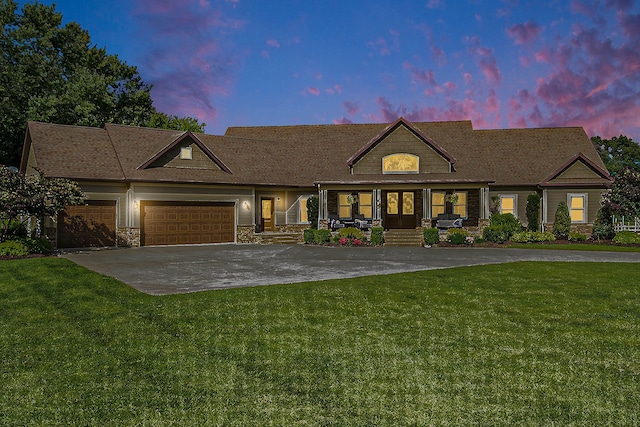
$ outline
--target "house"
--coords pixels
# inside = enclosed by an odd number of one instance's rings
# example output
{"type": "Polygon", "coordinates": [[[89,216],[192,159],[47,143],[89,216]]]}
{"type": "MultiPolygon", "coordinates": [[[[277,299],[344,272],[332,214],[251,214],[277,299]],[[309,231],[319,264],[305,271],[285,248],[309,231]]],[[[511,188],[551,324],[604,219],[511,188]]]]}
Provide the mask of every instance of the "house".
{"type": "Polygon", "coordinates": [[[575,228],[588,232],[600,205],[600,195],[613,181],[582,127],[490,130],[474,130],[470,121],[432,122],[410,122],[402,118],[390,124],[360,124],[230,127],[223,136],[109,124],[99,128],[29,122],[27,127],[20,170],[30,174],[36,167],[47,175],[76,180],[87,195],[86,205],[72,207],[48,224],[48,232],[59,248],[93,246],[263,242],[273,234],[291,233],[298,235],[309,226],[305,200],[317,194],[320,204],[320,227],[330,227],[330,217],[350,224],[359,217],[386,229],[417,229],[436,226],[439,214],[461,219],[463,227],[478,232],[487,225],[491,211],[510,212],[526,224],[525,208],[527,196],[534,192],[541,194],[541,227],[550,227],[559,201],[567,201],[575,228]]]}

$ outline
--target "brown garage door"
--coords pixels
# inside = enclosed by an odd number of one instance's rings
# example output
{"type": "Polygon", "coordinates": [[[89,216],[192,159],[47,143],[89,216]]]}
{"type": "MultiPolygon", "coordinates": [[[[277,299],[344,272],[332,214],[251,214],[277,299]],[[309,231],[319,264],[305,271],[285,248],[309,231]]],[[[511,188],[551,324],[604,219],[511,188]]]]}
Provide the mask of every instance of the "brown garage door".
{"type": "Polygon", "coordinates": [[[58,224],[57,247],[62,248],[100,247],[116,245],[116,201],[90,200],[84,205],[67,207],[64,212],[58,214],[58,224]]]}
{"type": "Polygon", "coordinates": [[[198,203],[143,201],[141,205],[141,245],[166,245],[234,242],[235,207],[233,203],[198,203]]]}

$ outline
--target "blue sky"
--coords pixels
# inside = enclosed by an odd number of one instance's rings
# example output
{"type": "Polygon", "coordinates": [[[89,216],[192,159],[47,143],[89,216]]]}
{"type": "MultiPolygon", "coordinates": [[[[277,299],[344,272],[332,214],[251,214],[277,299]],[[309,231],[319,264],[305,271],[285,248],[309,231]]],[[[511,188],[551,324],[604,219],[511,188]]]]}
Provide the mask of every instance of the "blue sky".
{"type": "Polygon", "coordinates": [[[63,14],[64,22],[76,21],[91,34],[92,42],[138,68],[143,80],[154,85],[152,96],[158,109],[169,114],[193,116],[207,123],[207,133],[222,134],[228,126],[390,122],[401,116],[413,121],[472,120],[475,129],[519,127],[582,126],[590,136],[599,135],[607,138],[623,134],[640,141],[640,3],[634,0],[564,1],[481,0],[363,1],[358,0],[326,1],[187,0],[181,1],[153,0],[56,0],[56,9],[63,14]]]}

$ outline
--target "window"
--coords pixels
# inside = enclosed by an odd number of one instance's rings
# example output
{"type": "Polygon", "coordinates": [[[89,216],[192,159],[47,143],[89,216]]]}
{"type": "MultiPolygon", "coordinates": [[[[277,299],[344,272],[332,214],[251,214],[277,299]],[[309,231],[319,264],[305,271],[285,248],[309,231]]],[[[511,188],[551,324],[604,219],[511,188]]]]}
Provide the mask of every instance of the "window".
{"type": "Polygon", "coordinates": [[[468,218],[467,207],[467,192],[457,192],[452,195],[457,196],[457,201],[454,196],[453,209],[453,213],[460,215],[461,218],[468,218]]]}
{"type": "Polygon", "coordinates": [[[431,192],[431,218],[436,218],[440,214],[445,214],[445,202],[446,194],[443,192],[431,192]]]}
{"type": "Polygon", "coordinates": [[[192,158],[192,147],[188,146],[184,147],[181,147],[180,150],[180,159],[183,160],[191,160],[192,158]]]}
{"type": "Polygon", "coordinates": [[[568,194],[568,204],[571,220],[572,222],[581,223],[586,222],[586,218],[587,194],[568,194]]]}
{"type": "Polygon", "coordinates": [[[404,174],[419,173],[419,157],[415,155],[404,153],[398,153],[385,156],[382,160],[382,168],[384,174],[404,174]]]}
{"type": "Polygon", "coordinates": [[[300,223],[304,223],[309,222],[308,215],[307,203],[308,197],[301,197],[299,200],[299,221],[300,223]]]}
{"type": "Polygon", "coordinates": [[[373,218],[373,195],[369,191],[364,193],[358,193],[358,197],[359,207],[358,207],[360,215],[364,216],[365,219],[369,219],[373,218]]]}
{"type": "Polygon", "coordinates": [[[338,193],[338,199],[339,219],[352,219],[352,212],[351,195],[348,193],[338,193]]]}
{"type": "Polygon", "coordinates": [[[500,213],[503,214],[510,213],[517,217],[517,199],[516,195],[500,195],[500,213]]]}

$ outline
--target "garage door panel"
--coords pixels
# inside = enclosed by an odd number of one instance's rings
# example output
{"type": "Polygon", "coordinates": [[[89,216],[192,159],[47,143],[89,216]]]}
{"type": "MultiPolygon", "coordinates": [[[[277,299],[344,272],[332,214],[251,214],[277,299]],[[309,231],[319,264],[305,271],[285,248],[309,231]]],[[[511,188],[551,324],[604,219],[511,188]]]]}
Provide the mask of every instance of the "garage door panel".
{"type": "Polygon", "coordinates": [[[91,247],[116,246],[116,201],[89,200],[85,205],[67,207],[63,212],[58,215],[58,231],[57,244],[58,248],[72,248],[91,247]]]}
{"type": "Polygon", "coordinates": [[[143,202],[141,203],[142,225],[142,245],[163,245],[213,243],[231,242],[235,241],[235,208],[233,203],[197,203],[165,202],[143,202]]]}

